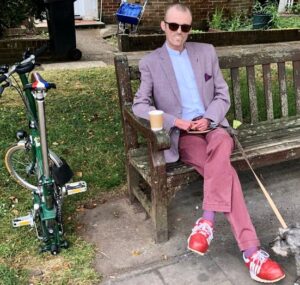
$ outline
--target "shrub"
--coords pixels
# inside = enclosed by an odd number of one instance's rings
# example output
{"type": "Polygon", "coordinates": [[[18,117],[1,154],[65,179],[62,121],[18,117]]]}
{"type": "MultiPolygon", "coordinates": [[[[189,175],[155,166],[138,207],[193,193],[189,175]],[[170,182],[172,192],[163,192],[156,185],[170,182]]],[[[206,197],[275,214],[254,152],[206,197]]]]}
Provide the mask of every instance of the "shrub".
{"type": "Polygon", "coordinates": [[[298,4],[293,5],[291,9],[294,14],[300,14],[300,3],[296,3],[298,4]]]}
{"type": "Polygon", "coordinates": [[[209,27],[213,29],[223,29],[224,25],[224,20],[223,9],[216,8],[212,16],[212,18],[209,22],[209,27]]]}
{"type": "Polygon", "coordinates": [[[0,0],[0,38],[5,29],[8,28],[18,27],[23,21],[30,17],[35,17],[41,19],[44,15],[45,8],[43,0],[0,0]]]}

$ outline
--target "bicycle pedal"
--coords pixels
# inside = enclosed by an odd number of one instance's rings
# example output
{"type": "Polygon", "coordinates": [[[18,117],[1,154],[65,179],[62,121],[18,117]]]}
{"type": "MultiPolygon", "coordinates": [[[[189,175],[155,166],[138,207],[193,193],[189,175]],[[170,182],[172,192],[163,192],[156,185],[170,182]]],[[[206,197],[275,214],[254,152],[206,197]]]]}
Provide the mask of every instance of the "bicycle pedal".
{"type": "Polygon", "coordinates": [[[65,184],[65,190],[67,195],[71,195],[87,191],[87,183],[84,181],[77,181],[79,182],[74,182],[65,184]]]}
{"type": "Polygon", "coordinates": [[[29,215],[21,217],[16,218],[12,220],[12,223],[13,227],[29,226],[33,226],[34,224],[34,222],[32,214],[29,214],[29,215]]]}

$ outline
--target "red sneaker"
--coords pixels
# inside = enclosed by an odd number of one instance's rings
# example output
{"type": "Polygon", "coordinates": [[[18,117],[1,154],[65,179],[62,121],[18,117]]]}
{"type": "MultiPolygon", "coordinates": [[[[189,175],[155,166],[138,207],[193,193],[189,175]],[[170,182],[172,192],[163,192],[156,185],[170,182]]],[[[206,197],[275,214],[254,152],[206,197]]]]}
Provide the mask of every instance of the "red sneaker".
{"type": "Polygon", "coordinates": [[[251,278],[259,282],[268,283],[273,283],[278,281],[284,278],[285,274],[281,268],[279,264],[269,258],[269,254],[266,252],[262,250],[258,250],[258,251],[254,253],[251,257],[247,258],[243,255],[243,258],[247,267],[249,268],[249,270],[251,278]]]}
{"type": "Polygon", "coordinates": [[[202,218],[201,218],[196,221],[196,222],[191,234],[190,235],[187,242],[188,242],[188,249],[192,251],[201,255],[203,255],[207,252],[210,243],[213,238],[213,226],[211,222],[206,220],[202,218]]]}

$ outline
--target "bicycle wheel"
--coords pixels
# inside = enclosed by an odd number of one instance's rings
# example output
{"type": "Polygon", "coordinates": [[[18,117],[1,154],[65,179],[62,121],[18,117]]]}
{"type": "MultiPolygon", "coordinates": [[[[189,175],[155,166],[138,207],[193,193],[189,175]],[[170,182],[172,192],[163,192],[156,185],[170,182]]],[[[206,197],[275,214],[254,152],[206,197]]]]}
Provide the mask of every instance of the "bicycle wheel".
{"type": "MultiPolygon", "coordinates": [[[[5,157],[5,164],[7,169],[12,177],[22,186],[32,191],[37,189],[38,178],[38,174],[36,172],[36,166],[32,159],[32,154],[31,150],[26,148],[24,144],[19,143],[14,145],[7,150],[5,157]]],[[[50,168],[53,165],[60,166],[62,163],[61,159],[53,152],[49,149],[49,164],[50,168]]]]}

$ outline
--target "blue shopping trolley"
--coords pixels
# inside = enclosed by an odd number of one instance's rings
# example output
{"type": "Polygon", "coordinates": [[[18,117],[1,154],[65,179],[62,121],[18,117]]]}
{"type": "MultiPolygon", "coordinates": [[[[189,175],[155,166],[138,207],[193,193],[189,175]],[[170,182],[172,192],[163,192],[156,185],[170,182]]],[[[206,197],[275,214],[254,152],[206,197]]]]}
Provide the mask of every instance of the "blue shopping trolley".
{"type": "Polygon", "coordinates": [[[118,29],[117,33],[127,33],[132,32],[132,33],[136,32],[141,19],[145,9],[148,0],[145,0],[143,5],[142,5],[138,3],[129,3],[125,0],[121,0],[121,4],[116,13],[116,17],[118,22],[118,29]]]}

